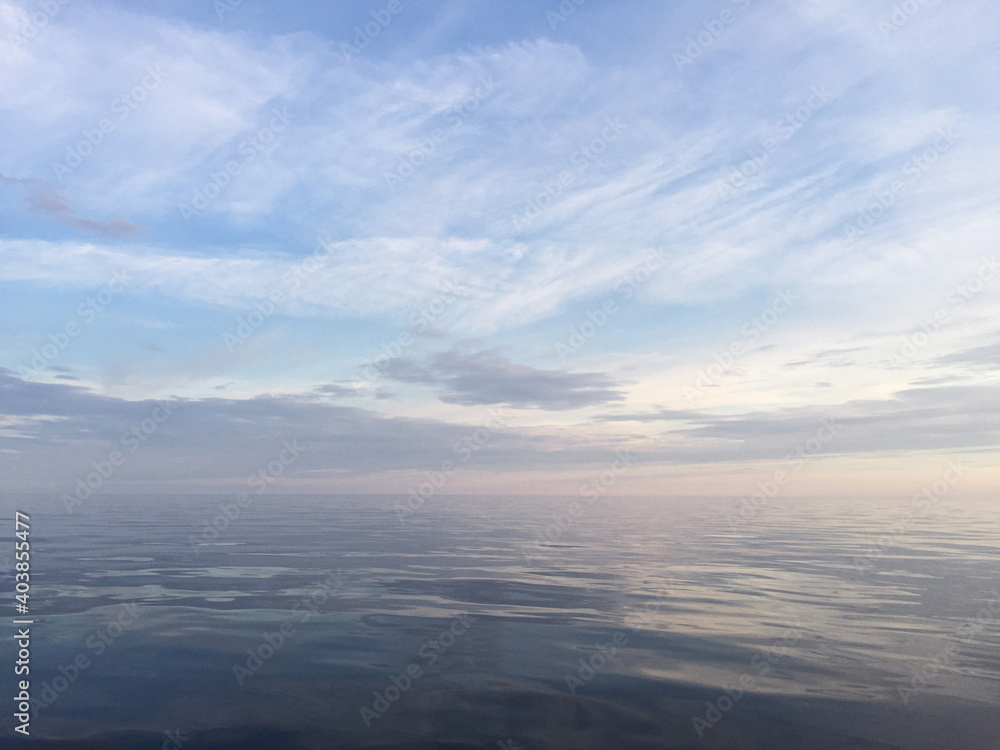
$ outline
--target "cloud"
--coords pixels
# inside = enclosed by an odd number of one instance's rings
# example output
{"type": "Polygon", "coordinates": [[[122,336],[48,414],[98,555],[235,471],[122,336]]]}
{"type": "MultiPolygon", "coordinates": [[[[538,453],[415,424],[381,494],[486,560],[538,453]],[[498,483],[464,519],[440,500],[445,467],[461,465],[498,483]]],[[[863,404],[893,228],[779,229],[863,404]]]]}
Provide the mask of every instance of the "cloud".
{"type": "MultiPolygon", "coordinates": [[[[385,417],[365,409],[335,405],[319,395],[272,394],[248,399],[207,398],[203,399],[128,400],[102,395],[82,385],[27,382],[0,368],[0,472],[32,486],[68,487],[79,473],[91,471],[91,461],[105,459],[111,450],[119,450],[127,457],[118,476],[126,480],[148,482],[187,482],[205,487],[218,480],[241,480],[263,462],[267,462],[285,440],[299,440],[306,452],[294,469],[302,476],[360,476],[402,471],[421,472],[439,466],[444,458],[456,459],[455,445],[472,437],[488,418],[486,411],[472,424],[454,424],[436,420],[385,417]],[[131,437],[144,421],[150,429],[156,407],[165,405],[172,413],[138,444],[131,437]]],[[[607,454],[599,447],[563,437],[556,440],[524,430],[492,429],[489,443],[478,452],[475,465],[480,469],[509,470],[537,462],[540,443],[564,454],[562,461],[599,463],[607,454]]]]}
{"type": "Polygon", "coordinates": [[[91,232],[120,239],[129,238],[141,232],[144,228],[124,218],[120,218],[110,222],[106,222],[89,219],[78,216],[68,202],[51,191],[47,190],[30,194],[28,199],[31,206],[35,209],[69,225],[91,232]]]}
{"type": "Polygon", "coordinates": [[[30,350],[58,341],[77,301],[66,290],[96,290],[122,270],[135,282],[58,360],[72,365],[77,390],[36,391],[44,384],[22,384],[7,394],[33,406],[21,415],[15,402],[0,429],[41,467],[74,460],[62,446],[94,450],[149,406],[148,393],[182,390],[184,407],[148,447],[149,471],[164,477],[190,462],[199,477],[234,476],[275,434],[298,431],[318,445],[310,471],[387,471],[435,463],[465,428],[443,422],[393,419],[345,404],[466,414],[469,407],[509,404],[559,426],[505,433],[482,459],[486,467],[578,466],[625,442],[653,462],[710,462],[774,457],[808,434],[829,409],[853,428],[831,451],[980,450],[996,437],[988,411],[995,392],[961,390],[995,370],[997,298],[993,289],[955,307],[947,300],[996,247],[1000,113],[981,83],[994,76],[997,4],[924,4],[900,29],[879,31],[889,9],[859,0],[753,2],[692,65],[679,71],[672,60],[714,15],[695,2],[652,4],[639,15],[587,7],[549,38],[543,14],[509,13],[495,26],[470,11],[462,28],[449,26],[452,5],[431,3],[393,28],[406,43],[376,43],[351,62],[340,53],[351,13],[308,15],[263,6],[216,25],[213,14],[157,14],[118,3],[76,5],[21,47],[8,40],[32,14],[33,0],[0,1],[0,113],[5,121],[4,192],[0,269],[3,313],[24,323],[4,331],[0,364],[16,367],[30,350]],[[706,391],[701,410],[671,409],[691,375],[719,358],[776,285],[800,296],[793,309],[706,391]],[[549,370],[551,348],[610,298],[621,308],[574,356],[574,370],[549,370]],[[366,353],[392,346],[402,332],[422,337],[387,369],[394,391],[349,382],[366,353]],[[885,362],[940,307],[950,319],[925,350],[893,370],[885,362]],[[220,341],[277,289],[285,294],[251,339],[233,353],[220,341]],[[663,252],[663,268],[636,288],[618,284],[653,248],[663,252]],[[53,221],[96,236],[61,241],[53,221]],[[597,407],[609,414],[579,425],[574,409],[597,407]],[[81,385],[86,381],[139,400],[109,399],[81,385]],[[280,133],[268,132],[276,108],[289,116],[280,133]],[[954,143],[924,158],[950,126],[954,143]],[[303,16],[317,21],[307,30],[281,34],[303,16]],[[844,230],[862,217],[867,229],[850,240],[844,230]],[[302,274],[322,235],[327,251],[302,274]],[[788,117],[807,113],[786,139],[788,117]],[[449,349],[471,335],[476,349],[449,349]],[[430,389],[450,408],[422,399],[430,389]],[[816,88],[831,94],[813,107],[816,88]]]}
{"type": "Polygon", "coordinates": [[[994,372],[1000,369],[1000,343],[993,343],[982,346],[968,348],[937,358],[936,365],[967,365],[972,369],[989,371],[994,372]]]}
{"type": "MultiPolygon", "coordinates": [[[[341,249],[296,297],[304,309],[378,317],[395,299],[414,305],[446,276],[477,293],[475,309],[455,309],[456,326],[467,333],[518,327],[559,313],[571,303],[604,292],[651,247],[669,245],[670,265],[644,289],[644,299],[670,304],[733,299],[764,283],[865,290],[870,298],[857,317],[871,317],[873,305],[898,306],[896,292],[871,293],[890,273],[908,277],[907,291],[928,289],[957,252],[973,255],[996,233],[981,225],[977,237],[928,236],[944,216],[955,227],[974,225],[1000,197],[981,165],[998,159],[997,121],[962,89],[948,106],[913,95],[912,78],[928,70],[954,72],[979,55],[978,48],[926,37],[929,25],[957,34],[962,18],[929,7],[892,41],[909,52],[903,66],[876,32],[882,12],[852,1],[831,15],[772,3],[757,4],[725,36],[726,54],[760,58],[761,76],[731,76],[716,49],[682,75],[649,60],[669,47],[636,48],[638,64],[622,67],[582,43],[535,38],[435,51],[415,61],[366,55],[364,64],[345,64],[337,39],[308,33],[263,38],[208,29],[117,9],[114,46],[100,43],[109,33],[105,17],[88,8],[51,26],[30,50],[11,50],[12,66],[0,99],[12,120],[16,174],[51,175],[52,156],[108,114],[107,104],[131,90],[146,65],[168,59],[170,74],[66,184],[67,201],[89,215],[119,210],[177,244],[128,249],[138,263],[155,258],[165,277],[158,289],[179,299],[244,303],[259,291],[255,270],[275,278],[316,245],[303,226],[335,226],[341,249]],[[943,125],[957,123],[958,142],[857,246],[844,241],[841,230],[943,125]],[[726,201],[718,189],[819,85],[836,95],[753,173],[745,190],[726,201]],[[192,223],[180,221],[178,210],[234,159],[242,167],[192,223]],[[279,103],[294,118],[276,142],[244,159],[240,146],[264,126],[279,103]],[[619,137],[584,158],[611,118],[627,126],[619,137]],[[465,118],[462,108],[486,75],[498,85],[465,118]],[[541,195],[546,207],[524,231],[511,222],[541,195]],[[416,171],[393,190],[384,174],[416,159],[416,171]],[[927,41],[950,54],[933,64],[912,52],[927,41]],[[426,142],[440,128],[450,135],[426,154],[426,142]],[[194,270],[189,257],[216,261],[194,270]],[[565,172],[574,179],[549,196],[565,172]],[[52,82],[45,98],[32,81],[52,82]],[[218,242],[234,233],[251,241],[218,242]],[[927,265],[913,263],[916,246],[927,265]]],[[[125,237],[129,225],[80,219],[79,227],[125,237]]],[[[680,50],[689,30],[671,23],[680,50]]],[[[692,8],[692,32],[706,19],[692,8]]]]}
{"type": "Polygon", "coordinates": [[[385,369],[386,376],[397,381],[441,386],[441,401],[460,405],[504,404],[517,408],[534,408],[546,410],[566,410],[623,400],[623,394],[612,380],[603,374],[590,372],[573,373],[563,370],[545,370],[513,363],[497,351],[484,351],[466,354],[454,350],[434,356],[428,364],[420,364],[408,359],[393,359],[385,369]]]}
{"type": "MultiPolygon", "coordinates": [[[[297,440],[306,449],[289,476],[316,491],[328,490],[345,477],[359,479],[369,491],[380,491],[400,473],[415,477],[457,456],[455,449],[487,422],[486,409],[467,424],[381,415],[366,409],[336,405],[319,394],[269,394],[247,399],[183,398],[132,401],[103,395],[79,384],[26,382],[0,369],[0,473],[33,490],[67,491],[80,473],[92,472],[92,462],[105,460],[112,449],[127,456],[115,479],[147,487],[176,485],[202,491],[226,482],[241,482],[259,466],[272,459],[284,440],[297,440]],[[165,403],[172,413],[133,450],[130,436],[165,403]]],[[[1000,386],[909,389],[886,399],[725,415],[695,410],[611,414],[576,427],[494,427],[469,469],[517,476],[525,472],[589,472],[606,465],[614,451],[628,450],[645,469],[781,460],[818,433],[824,419],[834,422],[838,433],[821,447],[823,456],[896,456],[910,452],[939,453],[943,459],[993,449],[1000,438],[1000,386]],[[662,430],[639,435],[637,424],[662,425],[662,430]]],[[[486,352],[467,367],[510,366],[486,352]]],[[[430,369],[412,373],[413,380],[438,380],[430,369]]],[[[572,481],[565,491],[577,490],[572,481]]]]}
{"type": "Polygon", "coordinates": [[[361,396],[366,390],[364,386],[367,385],[348,381],[342,382],[333,382],[320,385],[314,388],[314,392],[330,398],[353,398],[361,396]]]}
{"type": "Polygon", "coordinates": [[[33,281],[79,287],[98,286],[114,273],[123,269],[135,279],[132,289],[158,292],[189,304],[248,309],[277,290],[285,294],[279,305],[283,313],[298,316],[336,316],[393,317],[408,326],[412,317],[440,299],[446,301],[443,312],[433,317],[436,326],[462,333],[479,333],[514,327],[556,314],[570,301],[611,288],[615,281],[649,255],[645,249],[608,260],[596,246],[551,246],[520,262],[508,258],[503,246],[486,240],[375,237],[351,240],[312,242],[308,248],[313,260],[259,247],[229,257],[216,247],[203,254],[140,244],[107,246],[90,243],[0,239],[0,280],[33,281]]]}
{"type": "Polygon", "coordinates": [[[1000,438],[1000,386],[951,386],[901,389],[885,399],[858,399],[818,406],[782,407],[767,411],[757,410],[734,415],[714,413],[708,410],[662,410],[603,415],[596,419],[600,422],[633,422],[639,424],[663,424],[666,430],[659,435],[670,444],[676,461],[707,461],[781,458],[800,442],[813,436],[825,420],[832,420],[841,431],[823,452],[833,454],[886,454],[909,451],[955,451],[994,449],[1000,438]]]}
{"type": "Polygon", "coordinates": [[[44,181],[36,179],[25,179],[11,178],[0,174],[0,182],[12,183],[33,188],[27,195],[26,199],[30,207],[36,212],[63,223],[86,231],[109,237],[120,239],[130,238],[143,231],[144,227],[122,218],[107,222],[90,219],[79,216],[67,200],[48,188],[44,181]]]}

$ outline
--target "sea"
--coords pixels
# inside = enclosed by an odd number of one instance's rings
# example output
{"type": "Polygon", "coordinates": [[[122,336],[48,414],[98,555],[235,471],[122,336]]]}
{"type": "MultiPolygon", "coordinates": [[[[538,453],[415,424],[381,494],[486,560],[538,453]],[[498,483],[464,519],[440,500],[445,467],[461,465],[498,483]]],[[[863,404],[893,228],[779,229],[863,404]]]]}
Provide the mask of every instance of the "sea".
{"type": "Polygon", "coordinates": [[[542,750],[655,748],[997,750],[1000,746],[1000,503],[995,499],[773,499],[751,506],[729,498],[433,496],[418,504],[401,496],[234,495],[103,495],[67,508],[61,497],[3,495],[0,552],[2,622],[0,747],[156,750],[329,748],[542,750]],[[15,516],[27,515],[29,550],[27,612],[16,612],[15,516]],[[17,719],[21,679],[28,681],[31,715],[17,719]],[[29,673],[14,674],[27,640],[29,673]]]}

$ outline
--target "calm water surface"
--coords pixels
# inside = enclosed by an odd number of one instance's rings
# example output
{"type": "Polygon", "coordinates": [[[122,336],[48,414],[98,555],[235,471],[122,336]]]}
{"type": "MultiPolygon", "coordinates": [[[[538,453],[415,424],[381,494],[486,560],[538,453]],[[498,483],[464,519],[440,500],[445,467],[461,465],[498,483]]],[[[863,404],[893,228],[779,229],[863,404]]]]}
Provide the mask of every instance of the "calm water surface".
{"type": "MultiPolygon", "coordinates": [[[[26,510],[32,517],[32,694],[39,703],[32,724],[32,746],[40,748],[826,748],[941,748],[969,750],[1000,748],[1000,505],[946,500],[928,511],[903,502],[774,500],[751,517],[732,520],[733,500],[604,499],[572,509],[573,498],[435,497],[405,518],[397,510],[403,498],[262,496],[240,510],[231,497],[95,497],[69,516],[57,498],[3,498],[3,513],[26,510]],[[221,532],[207,532],[222,502],[231,505],[221,532]]],[[[11,616],[12,539],[6,534],[0,559],[11,616]]],[[[12,695],[14,645],[4,638],[1,685],[12,695]]],[[[13,747],[11,720],[0,725],[0,744],[13,747]]]]}

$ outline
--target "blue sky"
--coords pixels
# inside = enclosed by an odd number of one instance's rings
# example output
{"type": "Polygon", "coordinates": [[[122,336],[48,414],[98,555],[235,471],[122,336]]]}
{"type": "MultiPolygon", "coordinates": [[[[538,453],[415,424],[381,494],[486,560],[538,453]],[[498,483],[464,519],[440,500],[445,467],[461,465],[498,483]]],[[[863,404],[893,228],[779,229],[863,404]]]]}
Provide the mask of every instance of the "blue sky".
{"type": "Polygon", "coordinates": [[[499,408],[509,417],[441,491],[570,494],[628,449],[638,460],[610,491],[643,494],[746,494],[830,418],[843,425],[796,479],[795,493],[906,494],[959,458],[972,467],[964,492],[996,487],[1000,277],[998,256],[1000,11],[990,2],[596,2],[213,3],[209,2],[10,2],[0,1],[0,394],[0,468],[12,489],[63,493],[161,400],[180,406],[116,472],[101,491],[228,491],[293,437],[310,447],[280,483],[289,492],[406,492],[499,408]]]}

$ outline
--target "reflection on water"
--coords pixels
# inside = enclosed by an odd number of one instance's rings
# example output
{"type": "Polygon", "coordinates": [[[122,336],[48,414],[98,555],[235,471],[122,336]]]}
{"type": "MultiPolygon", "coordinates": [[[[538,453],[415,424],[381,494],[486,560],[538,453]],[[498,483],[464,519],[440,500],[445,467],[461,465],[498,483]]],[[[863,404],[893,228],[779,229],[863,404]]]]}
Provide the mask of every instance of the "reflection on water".
{"type": "MultiPolygon", "coordinates": [[[[777,501],[734,527],[732,500],[607,499],[573,512],[570,498],[435,498],[405,518],[394,509],[399,497],[267,497],[204,532],[230,498],[124,497],[96,499],[70,517],[56,498],[5,499],[3,513],[16,506],[32,513],[33,696],[43,701],[31,726],[36,747],[342,748],[968,748],[1000,748],[1000,511],[996,505],[950,502],[902,525],[908,507],[897,503],[777,501]]],[[[12,676],[5,666],[0,683],[12,691],[12,676]]],[[[16,658],[7,638],[3,664],[16,658]]]]}

